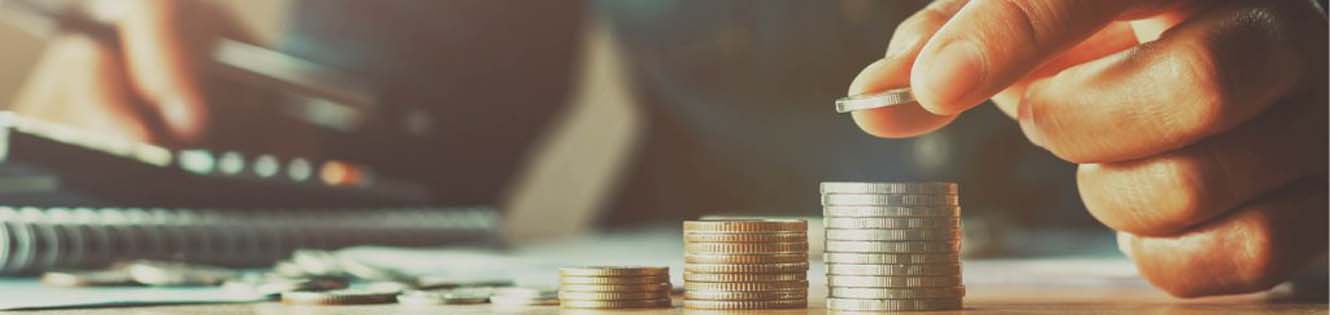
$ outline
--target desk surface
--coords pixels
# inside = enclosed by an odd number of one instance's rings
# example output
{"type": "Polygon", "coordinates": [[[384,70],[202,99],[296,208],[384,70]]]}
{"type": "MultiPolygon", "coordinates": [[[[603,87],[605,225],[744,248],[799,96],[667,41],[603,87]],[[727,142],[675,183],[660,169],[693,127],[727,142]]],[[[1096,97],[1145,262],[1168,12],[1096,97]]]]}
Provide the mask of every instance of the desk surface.
{"type": "MultiPolygon", "coordinates": [[[[1156,290],[1148,288],[1054,288],[981,286],[969,287],[965,310],[950,312],[925,312],[928,314],[1214,314],[1330,314],[1330,306],[1322,302],[1274,302],[1259,294],[1185,300],[1172,298],[1156,290]]],[[[273,303],[158,306],[78,309],[13,312],[17,314],[251,314],[271,315],[290,314],[296,315],[411,314],[824,314],[831,313],[822,308],[825,288],[811,287],[809,309],[727,312],[685,310],[677,306],[681,302],[676,298],[676,307],[669,309],[637,310],[565,310],[552,306],[521,308],[498,308],[488,305],[456,306],[410,306],[393,304],[342,306],[304,306],[273,303]]]]}

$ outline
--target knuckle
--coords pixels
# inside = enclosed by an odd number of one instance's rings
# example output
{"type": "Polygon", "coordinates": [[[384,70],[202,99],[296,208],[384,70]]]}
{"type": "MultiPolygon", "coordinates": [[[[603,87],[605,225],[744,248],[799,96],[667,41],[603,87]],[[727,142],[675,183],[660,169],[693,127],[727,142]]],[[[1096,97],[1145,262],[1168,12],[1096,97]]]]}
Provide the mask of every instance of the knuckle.
{"type": "Polygon", "coordinates": [[[1173,130],[1187,130],[1203,132],[1217,128],[1222,122],[1221,114],[1226,106],[1230,105],[1232,96],[1226,87],[1231,85],[1220,64],[1213,46],[1203,42],[1194,42],[1183,46],[1180,53],[1166,60],[1171,72],[1175,77],[1176,82],[1180,82],[1190,89],[1189,93],[1168,93],[1170,99],[1162,103],[1155,104],[1157,117],[1161,119],[1161,127],[1173,130]],[[1189,110],[1175,110],[1181,108],[1189,110]]]}
{"type": "Polygon", "coordinates": [[[1109,227],[1141,236],[1169,236],[1183,230],[1199,221],[1209,217],[1211,213],[1208,198],[1211,189],[1203,171],[1204,165],[1191,159],[1162,157],[1157,159],[1106,165],[1095,168],[1084,168],[1078,172],[1081,194],[1087,208],[1098,219],[1109,227]]]}

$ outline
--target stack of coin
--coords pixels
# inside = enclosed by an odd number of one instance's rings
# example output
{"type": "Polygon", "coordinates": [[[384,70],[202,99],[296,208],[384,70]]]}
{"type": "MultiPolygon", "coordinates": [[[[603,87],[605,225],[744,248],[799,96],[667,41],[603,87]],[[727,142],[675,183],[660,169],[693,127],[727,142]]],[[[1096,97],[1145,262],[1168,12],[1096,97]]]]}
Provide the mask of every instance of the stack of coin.
{"type": "Polygon", "coordinates": [[[829,289],[827,309],[843,311],[885,311],[960,310],[965,292],[959,259],[960,241],[960,209],[957,196],[958,189],[956,183],[895,183],[823,182],[821,186],[826,242],[825,259],[829,289]]]}
{"type": "Polygon", "coordinates": [[[562,307],[569,308],[601,309],[656,308],[671,307],[669,273],[669,267],[625,266],[589,266],[585,267],[566,267],[560,269],[560,287],[558,293],[559,302],[562,307]]]}
{"type": "Polygon", "coordinates": [[[724,310],[794,308],[807,307],[808,284],[807,280],[808,260],[807,222],[802,220],[782,220],[757,219],[753,220],[705,220],[684,222],[685,266],[684,280],[685,284],[684,308],[724,310]]]}

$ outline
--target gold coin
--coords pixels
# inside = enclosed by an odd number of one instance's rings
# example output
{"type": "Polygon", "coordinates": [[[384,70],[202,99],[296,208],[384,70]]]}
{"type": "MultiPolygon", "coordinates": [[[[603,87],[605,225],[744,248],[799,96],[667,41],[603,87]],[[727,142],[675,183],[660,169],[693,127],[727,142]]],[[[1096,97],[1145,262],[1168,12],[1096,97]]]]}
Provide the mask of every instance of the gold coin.
{"type": "Polygon", "coordinates": [[[885,287],[919,288],[924,287],[953,287],[962,285],[962,280],[960,276],[918,276],[914,277],[902,276],[857,276],[835,275],[827,275],[827,282],[830,287],[874,287],[876,288],[885,287]]]}
{"type": "Polygon", "coordinates": [[[910,182],[824,182],[820,184],[820,193],[845,193],[870,194],[958,194],[958,184],[950,182],[920,182],[916,183],[910,182]]]}
{"type": "Polygon", "coordinates": [[[689,253],[741,254],[762,253],[796,253],[808,251],[808,242],[788,242],[786,243],[685,243],[685,251],[689,253]]]}
{"type": "Polygon", "coordinates": [[[961,217],[961,206],[827,206],[823,208],[823,217],[961,217]]]}
{"type": "Polygon", "coordinates": [[[561,290],[558,294],[559,299],[564,301],[573,300],[591,300],[598,301],[621,300],[640,300],[667,299],[671,296],[669,291],[651,291],[629,292],[588,292],[566,291],[561,290]]]}
{"type": "Polygon", "coordinates": [[[701,282],[780,282],[806,280],[806,272],[788,273],[758,274],[718,273],[706,273],[684,272],[684,282],[690,282],[692,281],[701,282]]]}
{"type": "Polygon", "coordinates": [[[958,264],[914,264],[910,265],[898,264],[826,264],[826,270],[827,274],[836,275],[858,275],[881,276],[913,276],[936,275],[957,275],[961,274],[961,266],[958,264]]]}
{"type": "Polygon", "coordinates": [[[822,195],[822,204],[825,206],[954,206],[959,205],[957,195],[902,194],[845,194],[830,193],[822,195]]]}
{"type": "Polygon", "coordinates": [[[834,253],[828,252],[823,255],[824,261],[829,264],[835,263],[838,264],[926,264],[949,263],[959,263],[959,257],[957,253],[914,254],[894,254],[872,253],[834,253]]]}
{"type": "Polygon", "coordinates": [[[684,284],[685,292],[698,290],[705,291],[777,291],[797,289],[807,289],[809,281],[803,280],[798,281],[774,282],[734,282],[730,283],[712,282],[690,282],[686,281],[684,284]]]}
{"type": "Polygon", "coordinates": [[[564,300],[559,302],[561,306],[567,308],[584,308],[607,309],[636,308],[660,308],[673,306],[669,297],[662,299],[640,300],[615,300],[611,301],[593,300],[564,300]]]}
{"type": "Polygon", "coordinates": [[[862,288],[830,287],[829,296],[837,298],[868,299],[917,299],[940,298],[956,298],[963,297],[966,291],[964,286],[956,286],[958,287],[936,288],[862,288]]]}
{"type": "Polygon", "coordinates": [[[845,241],[829,240],[825,242],[825,251],[831,252],[886,253],[939,253],[960,252],[960,240],[937,241],[887,242],[863,241],[845,241]]]}
{"type": "Polygon", "coordinates": [[[722,273],[772,273],[803,272],[809,269],[809,264],[806,262],[797,262],[795,263],[746,264],[695,264],[689,263],[684,266],[685,272],[722,273]]]}
{"type": "Polygon", "coordinates": [[[655,284],[669,281],[668,275],[661,275],[659,276],[618,277],[600,277],[578,276],[564,276],[560,277],[560,284],[655,284]]]}
{"type": "Polygon", "coordinates": [[[386,291],[347,289],[323,291],[290,291],[281,293],[281,302],[287,304],[320,305],[376,304],[393,302],[398,292],[386,291]]]}
{"type": "Polygon", "coordinates": [[[868,217],[826,217],[824,220],[825,227],[829,229],[947,229],[960,230],[960,219],[956,217],[906,217],[894,218],[868,217]]]}
{"type": "Polygon", "coordinates": [[[861,311],[914,311],[937,310],[953,310],[962,308],[962,298],[922,299],[893,300],[877,299],[861,299],[827,298],[826,301],[828,310],[861,311]]]}
{"type": "Polygon", "coordinates": [[[731,309],[774,309],[797,308],[803,308],[807,307],[807,298],[803,299],[777,300],[758,300],[748,301],[726,300],[696,300],[686,299],[684,302],[684,308],[695,309],[726,310],[731,309]]]}
{"type": "Polygon", "coordinates": [[[565,292],[658,292],[662,291],[667,292],[671,291],[672,284],[665,282],[650,284],[561,284],[558,291],[565,292]]]}
{"type": "Polygon", "coordinates": [[[686,263],[711,264],[755,264],[808,262],[809,258],[807,252],[800,252],[798,253],[772,254],[708,254],[686,253],[684,258],[686,263]]]}
{"type": "Polygon", "coordinates": [[[952,240],[961,239],[961,229],[940,228],[938,229],[826,229],[825,234],[827,240],[873,241],[923,241],[952,240]]]}
{"type": "Polygon", "coordinates": [[[669,271],[669,267],[641,266],[583,266],[579,267],[566,267],[560,268],[560,276],[580,276],[603,277],[649,276],[668,276],[669,271]]]}
{"type": "Polygon", "coordinates": [[[683,294],[685,299],[696,300],[781,300],[806,299],[808,294],[808,289],[802,289],[774,291],[713,291],[695,290],[687,291],[683,294]]]}
{"type": "Polygon", "coordinates": [[[807,222],[803,220],[779,219],[734,219],[732,220],[693,220],[685,221],[683,227],[685,233],[700,232],[725,232],[736,233],[755,232],[759,233],[780,232],[807,232],[807,222]]]}
{"type": "Polygon", "coordinates": [[[684,242],[721,243],[757,243],[780,242],[807,242],[808,238],[807,234],[802,232],[750,233],[710,233],[693,232],[684,234],[684,242]]]}

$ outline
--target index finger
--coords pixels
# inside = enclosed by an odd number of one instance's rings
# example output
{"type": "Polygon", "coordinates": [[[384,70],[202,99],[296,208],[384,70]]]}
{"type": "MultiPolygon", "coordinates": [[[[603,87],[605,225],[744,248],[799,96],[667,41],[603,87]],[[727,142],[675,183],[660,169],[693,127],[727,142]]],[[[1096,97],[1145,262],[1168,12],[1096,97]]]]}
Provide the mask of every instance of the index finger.
{"type": "MultiPolygon", "coordinates": [[[[849,88],[849,95],[866,94],[909,85],[909,74],[916,58],[925,41],[935,32],[957,11],[969,0],[940,0],[934,2],[905,20],[897,29],[891,40],[885,57],[869,65],[856,76],[849,88]]],[[[925,110],[916,103],[853,112],[852,115],[857,125],[867,133],[883,138],[899,138],[915,136],[933,131],[944,126],[955,118],[955,115],[935,115],[925,110]]]]}

